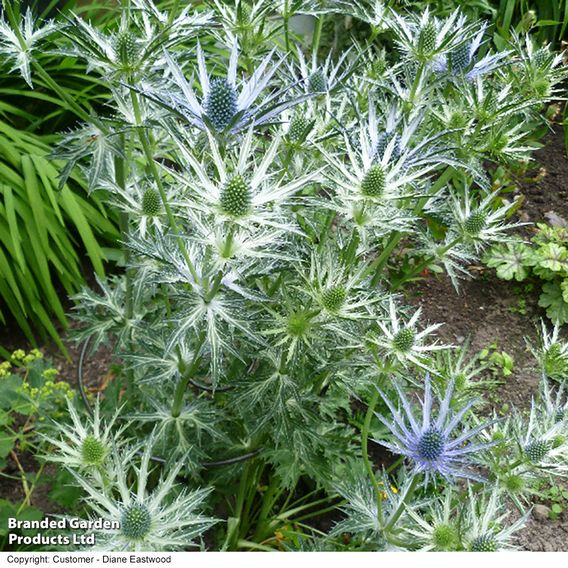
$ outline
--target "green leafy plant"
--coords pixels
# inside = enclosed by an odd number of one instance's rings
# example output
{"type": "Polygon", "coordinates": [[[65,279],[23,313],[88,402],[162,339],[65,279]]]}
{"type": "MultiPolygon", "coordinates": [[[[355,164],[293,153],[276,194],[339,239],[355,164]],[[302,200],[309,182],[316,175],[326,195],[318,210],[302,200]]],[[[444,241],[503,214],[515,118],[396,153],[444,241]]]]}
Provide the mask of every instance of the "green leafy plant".
{"type": "Polygon", "coordinates": [[[0,320],[5,323],[9,312],[29,339],[34,342],[36,329],[42,336],[50,335],[65,353],[65,349],[53,320],[58,320],[62,326],[66,326],[66,319],[58,287],[62,287],[67,294],[75,293],[84,281],[81,251],[83,246],[96,273],[103,277],[105,256],[101,242],[117,240],[117,230],[96,197],[88,197],[84,181],[78,172],[73,172],[65,185],[59,190],[61,162],[49,160],[53,139],[19,130],[0,120],[0,300],[0,320]]]}
{"type": "Polygon", "coordinates": [[[552,227],[545,224],[537,224],[537,232],[528,243],[518,238],[512,242],[496,245],[487,252],[484,258],[487,265],[495,269],[498,277],[507,280],[523,281],[530,278],[541,282],[542,291],[539,300],[539,305],[546,309],[547,316],[554,322],[563,324],[568,322],[568,230],[561,227],[552,227]]]}
{"type": "MultiPolygon", "coordinates": [[[[17,482],[20,486],[23,497],[21,501],[0,499],[0,550],[4,550],[8,539],[7,518],[14,518],[20,520],[41,520],[45,514],[35,505],[35,493],[40,486],[51,480],[53,473],[47,474],[44,462],[31,467],[30,460],[22,459],[26,456],[40,453],[41,433],[45,431],[51,420],[65,420],[68,401],[76,394],[66,381],[58,380],[58,371],[50,366],[43,358],[42,353],[34,349],[28,352],[17,350],[12,353],[9,360],[0,363],[0,477],[5,481],[17,482]],[[7,463],[11,461],[12,467],[8,470],[7,463]]],[[[64,500],[64,494],[69,491],[74,492],[73,487],[66,490],[60,489],[53,499],[64,500]]]]}
{"type": "Polygon", "coordinates": [[[63,185],[60,180],[64,162],[50,157],[61,134],[53,134],[73,125],[77,120],[76,107],[90,109],[104,103],[105,94],[86,73],[85,65],[70,57],[64,58],[42,49],[54,28],[54,21],[48,21],[42,29],[34,28],[32,12],[19,11],[20,3],[13,3],[10,13],[13,22],[26,22],[26,32],[19,38],[10,35],[8,24],[3,18],[0,23],[0,51],[3,55],[0,71],[0,320],[5,324],[10,316],[35,346],[38,335],[44,341],[49,335],[66,354],[58,329],[67,327],[62,295],[75,293],[84,281],[84,274],[92,269],[100,276],[104,275],[104,261],[111,250],[103,251],[104,244],[112,245],[118,237],[116,217],[109,215],[99,198],[88,194],[86,183],[79,169],[70,170],[63,185]],[[15,62],[11,50],[18,45],[18,39],[39,55],[34,63],[40,71],[31,83],[31,69],[15,77],[10,70],[15,62]],[[85,253],[89,263],[83,261],[85,253]]]}
{"type": "Polygon", "coordinates": [[[551,484],[539,490],[538,495],[549,504],[550,508],[548,515],[551,520],[556,520],[564,511],[568,510],[568,489],[560,483],[551,484]]]}
{"type": "Polygon", "coordinates": [[[486,364],[491,373],[496,377],[506,378],[512,375],[514,367],[514,359],[505,350],[499,350],[497,343],[493,343],[489,346],[481,350],[479,354],[479,359],[481,362],[486,364]]]}
{"type": "MultiPolygon", "coordinates": [[[[349,534],[349,550],[417,549],[491,551],[514,547],[511,536],[524,525],[527,512],[521,501],[532,479],[567,472],[568,438],[556,436],[566,430],[564,393],[550,400],[537,397],[528,418],[518,411],[502,422],[480,411],[479,395],[494,381],[480,375],[491,364],[503,375],[511,371],[512,361],[502,349],[481,362],[436,337],[441,323],[423,323],[422,309],[406,306],[395,288],[433,268],[448,273],[455,287],[487,248],[506,239],[516,202],[503,200],[486,173],[487,162],[510,163],[529,160],[533,147],[527,141],[565,76],[560,56],[516,36],[509,51],[496,52],[488,46],[487,25],[454,12],[443,20],[427,12],[386,11],[378,2],[213,2],[168,12],[148,0],[122,2],[120,24],[104,29],[73,15],[52,39],[62,53],[83,60],[108,92],[109,105],[88,109],[52,87],[82,123],[62,137],[54,156],[81,168],[91,188],[120,216],[125,269],[76,294],[78,337],[87,341],[83,353],[94,355],[103,344],[110,345],[118,371],[85,406],[68,404],[68,419],[52,424],[41,451],[44,459],[68,470],[86,505],[80,514],[121,522],[118,530],[95,535],[106,550],[178,550],[198,546],[198,537],[213,527],[212,547],[221,550],[255,550],[286,549],[346,548],[341,535],[349,534]],[[373,27],[372,47],[366,38],[350,37],[351,46],[338,52],[321,42],[330,5],[339,14],[373,27]],[[291,22],[294,15],[310,16],[314,32],[298,44],[291,22]],[[520,517],[507,522],[507,490],[517,487],[520,517]],[[332,512],[337,522],[326,533],[318,528],[315,517],[332,512]],[[394,281],[392,274],[406,253],[408,268],[394,281]],[[373,51],[384,43],[389,56],[373,51]],[[440,539],[439,518],[448,538],[440,539]],[[511,475],[519,483],[500,483],[511,475]]],[[[16,72],[29,82],[49,79],[37,65],[34,26],[23,26],[4,3],[17,41],[6,49],[16,72]]]]}

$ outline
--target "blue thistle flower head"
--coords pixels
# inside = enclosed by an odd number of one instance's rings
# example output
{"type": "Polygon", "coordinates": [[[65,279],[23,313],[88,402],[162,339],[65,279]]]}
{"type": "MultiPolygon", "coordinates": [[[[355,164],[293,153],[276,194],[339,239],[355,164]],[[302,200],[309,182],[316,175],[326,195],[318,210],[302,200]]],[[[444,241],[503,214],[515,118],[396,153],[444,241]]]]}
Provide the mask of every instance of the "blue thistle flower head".
{"type": "Polygon", "coordinates": [[[467,471],[466,467],[471,463],[469,457],[473,454],[492,446],[495,442],[483,443],[474,443],[474,438],[495,421],[489,421],[469,429],[464,429],[460,426],[463,419],[476,401],[471,401],[457,411],[450,408],[455,384],[450,382],[443,397],[438,401],[436,417],[433,416],[434,406],[430,376],[426,375],[423,401],[421,401],[421,418],[414,409],[410,401],[399,386],[395,385],[400,403],[398,409],[393,403],[380,389],[379,393],[392,414],[392,420],[377,413],[378,419],[385,425],[393,437],[391,442],[377,441],[382,445],[388,448],[394,453],[408,457],[413,463],[416,472],[431,475],[439,474],[446,478],[459,477],[482,480],[479,476],[467,471]]]}
{"type": "Polygon", "coordinates": [[[216,78],[210,81],[210,88],[204,103],[205,113],[217,131],[223,131],[231,122],[238,110],[237,101],[237,96],[235,88],[227,79],[220,78],[216,78]]]}
{"type": "Polygon", "coordinates": [[[201,92],[201,97],[195,92],[193,79],[187,80],[180,65],[165,51],[164,55],[174,89],[151,89],[140,91],[145,97],[172,112],[191,125],[203,131],[209,130],[215,134],[219,133],[234,134],[252,126],[258,126],[271,123],[278,120],[282,112],[311,97],[306,94],[289,99],[287,87],[271,89],[268,96],[264,96],[270,83],[283,62],[284,57],[274,60],[275,49],[259,62],[251,76],[247,79],[239,79],[237,72],[239,53],[238,43],[234,41],[226,71],[221,77],[212,76],[207,67],[203,50],[199,41],[197,47],[197,77],[201,92]]]}

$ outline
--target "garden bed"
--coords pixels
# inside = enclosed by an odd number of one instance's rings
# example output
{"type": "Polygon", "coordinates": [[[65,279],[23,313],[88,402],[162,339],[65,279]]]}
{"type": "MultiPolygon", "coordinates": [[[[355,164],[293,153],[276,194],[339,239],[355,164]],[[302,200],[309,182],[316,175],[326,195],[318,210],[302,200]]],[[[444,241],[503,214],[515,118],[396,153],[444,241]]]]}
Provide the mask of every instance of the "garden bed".
{"type": "MultiPolygon", "coordinates": [[[[494,271],[480,265],[470,267],[471,279],[462,281],[459,292],[455,291],[447,275],[438,276],[431,274],[407,289],[404,293],[409,304],[422,307],[424,319],[430,323],[445,322],[437,334],[442,341],[456,345],[469,344],[470,353],[474,354],[492,345],[510,354],[514,363],[511,376],[507,377],[493,392],[488,393],[491,406],[498,412],[507,412],[510,403],[527,410],[539,383],[529,345],[536,342],[540,319],[545,317],[544,312],[537,304],[538,296],[536,292],[528,293],[519,283],[509,282],[496,278],[494,271]]],[[[519,220],[529,223],[546,222],[561,223],[568,218],[568,201],[567,197],[568,161],[565,156],[562,130],[558,128],[545,137],[544,147],[535,154],[535,166],[521,183],[519,191],[526,197],[522,207],[518,212],[519,220]]],[[[523,549],[538,551],[568,551],[568,515],[565,510],[555,521],[546,517],[546,511],[539,507],[529,520],[526,529],[519,535],[519,542],[523,549]]],[[[104,389],[104,385],[112,378],[111,355],[108,349],[100,348],[95,355],[86,358],[84,368],[85,383],[95,391],[104,389]]],[[[49,344],[42,346],[42,351],[53,360],[61,378],[77,387],[77,366],[82,346],[66,340],[71,360],[65,359],[55,347],[49,344]]],[[[26,343],[16,327],[7,326],[0,333],[0,345],[9,350],[25,347],[26,343]]],[[[48,498],[49,486],[42,486],[34,493],[34,505],[47,512],[62,512],[48,498]]],[[[6,481],[0,486],[0,499],[22,500],[20,481],[6,481]]],[[[318,520],[317,528],[328,530],[339,517],[335,513],[318,520]]],[[[38,468],[32,456],[24,453],[24,467],[29,471],[38,468]]],[[[380,462],[383,451],[375,445],[371,450],[376,462],[380,462]]],[[[531,226],[521,228],[519,232],[529,234],[531,226]]],[[[17,473],[13,467],[9,473],[17,473]]]]}

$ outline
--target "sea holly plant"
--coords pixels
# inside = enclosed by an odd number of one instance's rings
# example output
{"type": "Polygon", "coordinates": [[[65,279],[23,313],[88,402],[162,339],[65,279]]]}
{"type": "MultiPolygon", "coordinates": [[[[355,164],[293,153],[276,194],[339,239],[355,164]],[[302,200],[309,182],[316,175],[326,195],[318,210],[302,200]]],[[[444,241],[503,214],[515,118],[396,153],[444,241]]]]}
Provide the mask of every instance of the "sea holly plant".
{"type": "MultiPolygon", "coordinates": [[[[77,335],[91,357],[103,343],[111,347],[120,372],[84,410],[70,406],[71,423],[58,425],[45,440],[45,459],[64,460],[91,513],[120,522],[122,528],[101,536],[102,546],[117,550],[182,549],[197,545],[202,538],[218,550],[274,550],[286,529],[296,534],[286,545],[343,548],[341,532],[351,533],[351,549],[420,549],[434,538],[436,549],[496,550],[512,546],[511,536],[522,523],[509,523],[504,508],[513,483],[501,483],[513,474],[528,486],[532,478],[561,474],[565,468],[564,420],[552,425],[547,404],[537,397],[529,418],[518,412],[507,421],[484,420],[483,401],[471,396],[478,369],[437,336],[442,322],[425,322],[420,309],[409,311],[399,290],[426,271],[446,271],[456,285],[487,247],[505,238],[515,204],[491,189],[486,163],[530,158],[529,134],[564,75],[554,54],[537,71],[529,38],[500,53],[492,50],[485,24],[455,14],[446,19],[410,15],[346,2],[329,2],[330,13],[362,19],[373,25],[373,41],[388,50],[392,65],[367,65],[375,48],[352,38],[352,45],[331,47],[323,39],[327,2],[246,2],[197,4],[180,13],[161,11],[148,0],[122,4],[119,29],[107,31],[73,17],[54,37],[54,50],[85,59],[112,99],[107,108],[78,110],[82,123],[60,145],[61,156],[89,177],[90,187],[121,213],[122,270],[76,296],[77,335]],[[296,11],[315,19],[313,33],[300,38],[289,21],[296,11]],[[323,536],[310,521],[329,510],[338,515],[336,528],[323,536]],[[467,510],[467,521],[454,528],[455,510],[467,510]],[[373,441],[382,455],[380,467],[370,459],[373,441]],[[536,88],[526,90],[516,79],[522,73],[536,88]],[[451,494],[441,513],[437,495],[451,494]],[[476,482],[469,488],[454,483],[462,477],[476,482]],[[259,13],[267,22],[266,33],[260,31],[259,13]],[[441,519],[449,527],[429,529],[441,519]]],[[[516,499],[525,514],[527,499],[516,499]]]]}

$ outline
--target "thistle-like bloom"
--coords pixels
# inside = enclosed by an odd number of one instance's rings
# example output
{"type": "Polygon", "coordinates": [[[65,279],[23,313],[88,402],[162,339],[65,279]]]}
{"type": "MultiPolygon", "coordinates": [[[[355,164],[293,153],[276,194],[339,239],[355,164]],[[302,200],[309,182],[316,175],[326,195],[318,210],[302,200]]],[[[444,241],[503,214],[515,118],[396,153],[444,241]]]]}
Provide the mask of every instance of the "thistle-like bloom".
{"type": "Polygon", "coordinates": [[[515,84],[516,88],[526,93],[528,89],[530,96],[542,101],[552,100],[563,92],[562,85],[568,72],[567,66],[563,63],[565,56],[563,50],[556,53],[547,46],[537,45],[529,33],[522,37],[513,35],[513,46],[516,58],[515,64],[510,67],[510,78],[515,84]]]}
{"type": "Polygon", "coordinates": [[[318,177],[318,172],[309,173],[286,183],[279,183],[274,179],[279,172],[273,167],[276,156],[281,144],[281,138],[277,135],[265,151],[257,164],[258,145],[254,144],[253,131],[251,127],[242,141],[238,156],[227,155],[223,159],[216,138],[209,136],[211,155],[217,176],[211,177],[209,164],[198,161],[191,151],[182,143],[178,143],[181,155],[193,171],[195,175],[193,179],[175,172],[170,172],[181,183],[188,186],[195,197],[187,204],[190,210],[197,210],[211,217],[216,223],[227,222],[249,229],[260,226],[276,228],[282,230],[298,232],[287,217],[284,206],[289,202],[297,191],[318,177]]]}
{"type": "Polygon", "coordinates": [[[443,140],[448,131],[444,131],[431,135],[417,133],[422,117],[419,113],[407,119],[396,105],[390,105],[386,118],[381,121],[377,116],[374,105],[370,104],[367,124],[362,120],[352,132],[345,132],[344,139],[345,152],[332,154],[325,149],[320,148],[330,167],[326,173],[336,194],[331,204],[341,216],[351,220],[365,237],[368,231],[376,237],[397,230],[407,232],[415,231],[416,223],[411,210],[406,210],[399,206],[402,199],[414,197],[421,192],[429,174],[443,165],[451,165],[459,168],[465,165],[453,158],[451,149],[443,140]]]}
{"type": "Polygon", "coordinates": [[[561,383],[554,393],[552,386],[545,376],[543,377],[540,384],[539,401],[542,406],[544,413],[549,416],[554,423],[562,423],[566,434],[568,434],[568,397],[566,391],[566,383],[561,383]]]}
{"type": "Polygon", "coordinates": [[[491,72],[506,64],[506,59],[510,56],[510,51],[504,51],[493,54],[489,53],[481,59],[477,60],[476,55],[482,44],[487,26],[487,24],[483,24],[481,28],[470,40],[463,43],[455,49],[438,57],[434,64],[435,70],[440,73],[449,73],[456,78],[463,78],[471,80],[477,77],[491,72]]]}
{"type": "Polygon", "coordinates": [[[309,272],[300,272],[306,284],[307,290],[312,299],[320,306],[330,319],[340,318],[353,320],[368,319],[375,317],[373,309],[382,299],[376,291],[370,292],[366,290],[366,282],[363,275],[366,265],[362,266],[356,270],[351,269],[339,258],[338,253],[329,246],[324,252],[312,255],[309,272]]]}
{"type": "Polygon", "coordinates": [[[469,457],[495,445],[495,443],[474,443],[474,438],[492,423],[484,422],[475,427],[463,430],[459,425],[477,401],[473,400],[463,406],[456,412],[451,409],[454,389],[453,381],[449,384],[443,398],[439,400],[439,406],[436,420],[432,415],[433,403],[430,376],[426,375],[424,390],[424,399],[421,403],[421,418],[415,415],[411,403],[399,385],[394,383],[403,409],[397,408],[381,390],[378,391],[392,414],[392,420],[377,413],[378,418],[386,427],[393,436],[393,442],[377,441],[395,453],[405,456],[411,460],[416,473],[426,473],[426,479],[437,474],[449,479],[453,477],[463,477],[482,481],[480,476],[467,470],[466,466],[472,463],[469,457]]]}
{"type": "Polygon", "coordinates": [[[373,346],[379,348],[384,356],[397,360],[404,365],[411,363],[425,369],[429,369],[428,353],[451,348],[451,345],[438,344],[438,339],[432,343],[426,343],[426,339],[443,324],[433,324],[420,331],[416,328],[422,309],[418,308],[408,321],[402,321],[397,313],[397,305],[391,297],[389,304],[389,320],[384,322],[379,319],[378,323],[383,335],[372,336],[370,340],[373,346]]]}
{"type": "Polygon", "coordinates": [[[163,51],[171,48],[188,38],[197,29],[210,23],[212,17],[210,12],[195,11],[191,4],[175,15],[160,11],[153,0],[132,0],[132,5],[122,11],[122,15],[117,29],[101,31],[99,27],[92,25],[82,17],[75,15],[70,20],[70,25],[63,28],[62,32],[71,42],[70,47],[66,47],[64,52],[72,56],[87,60],[90,69],[94,69],[105,79],[136,80],[146,73],[150,74],[163,65],[164,60],[163,51]]]}
{"type": "Polygon", "coordinates": [[[193,81],[188,81],[179,65],[165,52],[165,57],[172,81],[178,92],[171,93],[171,86],[165,86],[161,89],[146,89],[141,92],[151,100],[175,113],[190,124],[202,130],[209,130],[215,133],[228,133],[233,134],[250,126],[258,126],[274,120],[286,109],[302,101],[306,97],[299,97],[292,99],[282,99],[286,89],[276,90],[261,99],[261,95],[282,63],[282,59],[274,64],[272,63],[274,50],[269,53],[257,67],[250,79],[239,82],[237,78],[237,68],[239,52],[238,45],[234,43],[231,52],[226,77],[210,77],[206,67],[204,53],[199,43],[197,47],[198,76],[202,94],[200,101],[192,86],[193,81]]]}
{"type": "Polygon", "coordinates": [[[176,478],[184,465],[184,460],[179,460],[176,465],[171,467],[165,476],[160,478],[156,487],[149,490],[150,461],[154,443],[150,440],[142,456],[140,466],[136,467],[132,462],[136,454],[132,454],[126,461],[118,453],[113,454],[112,463],[114,483],[103,488],[95,488],[87,478],[72,472],[77,483],[87,493],[86,502],[97,518],[120,523],[120,528],[96,531],[96,545],[93,550],[120,552],[125,551],[166,551],[183,550],[195,545],[195,539],[215,524],[216,520],[202,515],[198,511],[212,489],[200,489],[189,492],[176,486],[176,478]],[[135,482],[132,486],[130,481],[132,472],[135,476],[135,482]]]}
{"type": "Polygon", "coordinates": [[[216,19],[220,22],[227,37],[232,44],[240,38],[244,45],[253,49],[259,46],[265,45],[275,31],[276,24],[270,16],[274,6],[264,0],[234,0],[230,2],[223,0],[213,0],[215,7],[216,19]]]}
{"type": "Polygon", "coordinates": [[[456,500],[459,496],[453,487],[449,486],[445,490],[444,498],[436,498],[431,501],[421,510],[417,507],[410,506],[406,510],[408,521],[403,528],[404,534],[409,534],[419,551],[423,552],[432,551],[457,551],[460,547],[459,514],[455,506],[456,500]]]}
{"type": "Polygon", "coordinates": [[[0,21],[0,55],[6,56],[6,61],[13,62],[12,72],[18,70],[28,85],[33,88],[31,76],[31,64],[34,50],[36,51],[41,41],[54,32],[56,28],[55,23],[50,21],[44,23],[42,27],[36,28],[31,8],[28,7],[24,16],[18,24],[18,29],[13,29],[11,25],[2,18],[0,21]]]}
{"type": "Polygon", "coordinates": [[[429,8],[420,13],[411,13],[403,17],[392,10],[388,19],[389,28],[395,35],[398,45],[402,51],[410,55],[415,59],[422,62],[431,61],[447,52],[458,50],[463,45],[474,37],[477,27],[477,22],[467,22],[466,17],[457,10],[443,20],[431,15],[429,8]]]}
{"type": "Polygon", "coordinates": [[[491,244],[501,243],[507,239],[507,230],[524,225],[522,223],[504,223],[509,213],[518,204],[515,200],[495,208],[495,202],[499,195],[499,191],[491,192],[479,202],[472,195],[469,188],[465,188],[463,195],[452,195],[450,202],[451,209],[454,220],[454,225],[450,227],[448,239],[459,238],[462,244],[473,249],[477,255],[491,244]]]}
{"type": "Polygon", "coordinates": [[[505,496],[496,488],[490,493],[474,494],[470,486],[467,487],[468,505],[464,515],[464,506],[462,496],[451,487],[446,490],[444,498],[434,499],[425,508],[409,507],[407,511],[409,523],[403,528],[403,534],[408,534],[421,551],[464,551],[486,552],[515,549],[511,542],[512,535],[523,527],[527,518],[526,514],[507,527],[503,524],[509,514],[505,506],[505,496]]]}
{"type": "Polygon", "coordinates": [[[560,382],[565,381],[568,377],[568,341],[563,341],[560,337],[560,332],[561,326],[557,324],[553,327],[552,332],[549,332],[544,321],[541,324],[540,342],[539,349],[535,350],[532,345],[530,347],[540,364],[541,369],[545,376],[560,382]]]}
{"type": "Polygon", "coordinates": [[[528,517],[528,513],[520,517],[513,523],[507,526],[503,523],[510,513],[506,508],[504,495],[496,488],[487,496],[474,494],[471,485],[468,489],[469,497],[465,517],[462,522],[464,527],[463,534],[463,549],[473,552],[494,552],[508,550],[513,550],[517,548],[511,543],[514,533],[522,529],[525,525],[528,517]]]}
{"type": "Polygon", "coordinates": [[[106,422],[101,419],[99,401],[94,406],[93,416],[79,416],[74,403],[68,399],[68,408],[71,424],[60,422],[55,423],[54,427],[58,437],[44,435],[45,440],[56,448],[57,453],[51,451],[45,456],[47,460],[64,464],[69,468],[85,472],[90,479],[101,480],[101,472],[106,469],[109,457],[114,444],[114,440],[119,437],[124,427],[113,432],[113,427],[119,412],[106,422]]]}
{"type": "Polygon", "coordinates": [[[523,421],[520,416],[516,422],[517,428],[517,442],[526,466],[533,467],[552,474],[563,475],[568,471],[568,435],[565,419],[557,420],[558,416],[550,414],[546,408],[539,405],[533,399],[528,424],[523,421]]]}
{"type": "MultiPolygon", "coordinates": [[[[298,45],[297,52],[299,65],[300,77],[299,81],[304,91],[307,95],[316,95],[333,92],[338,86],[343,85],[347,76],[351,73],[353,67],[349,66],[343,69],[344,64],[346,59],[349,55],[350,49],[345,50],[340,57],[336,64],[332,64],[332,53],[330,52],[323,64],[319,64],[317,58],[317,53],[313,51],[310,63],[307,62],[302,50],[298,45]]],[[[293,66],[290,71],[294,75],[296,74],[293,66]]]]}
{"type": "Polygon", "coordinates": [[[486,362],[482,363],[477,357],[470,354],[469,341],[464,344],[454,349],[443,351],[437,354],[435,366],[437,372],[444,382],[445,385],[454,380],[455,388],[455,399],[461,399],[468,398],[475,392],[485,391],[490,388],[495,387],[498,381],[490,376],[486,378],[484,372],[490,364],[486,362]]]}

